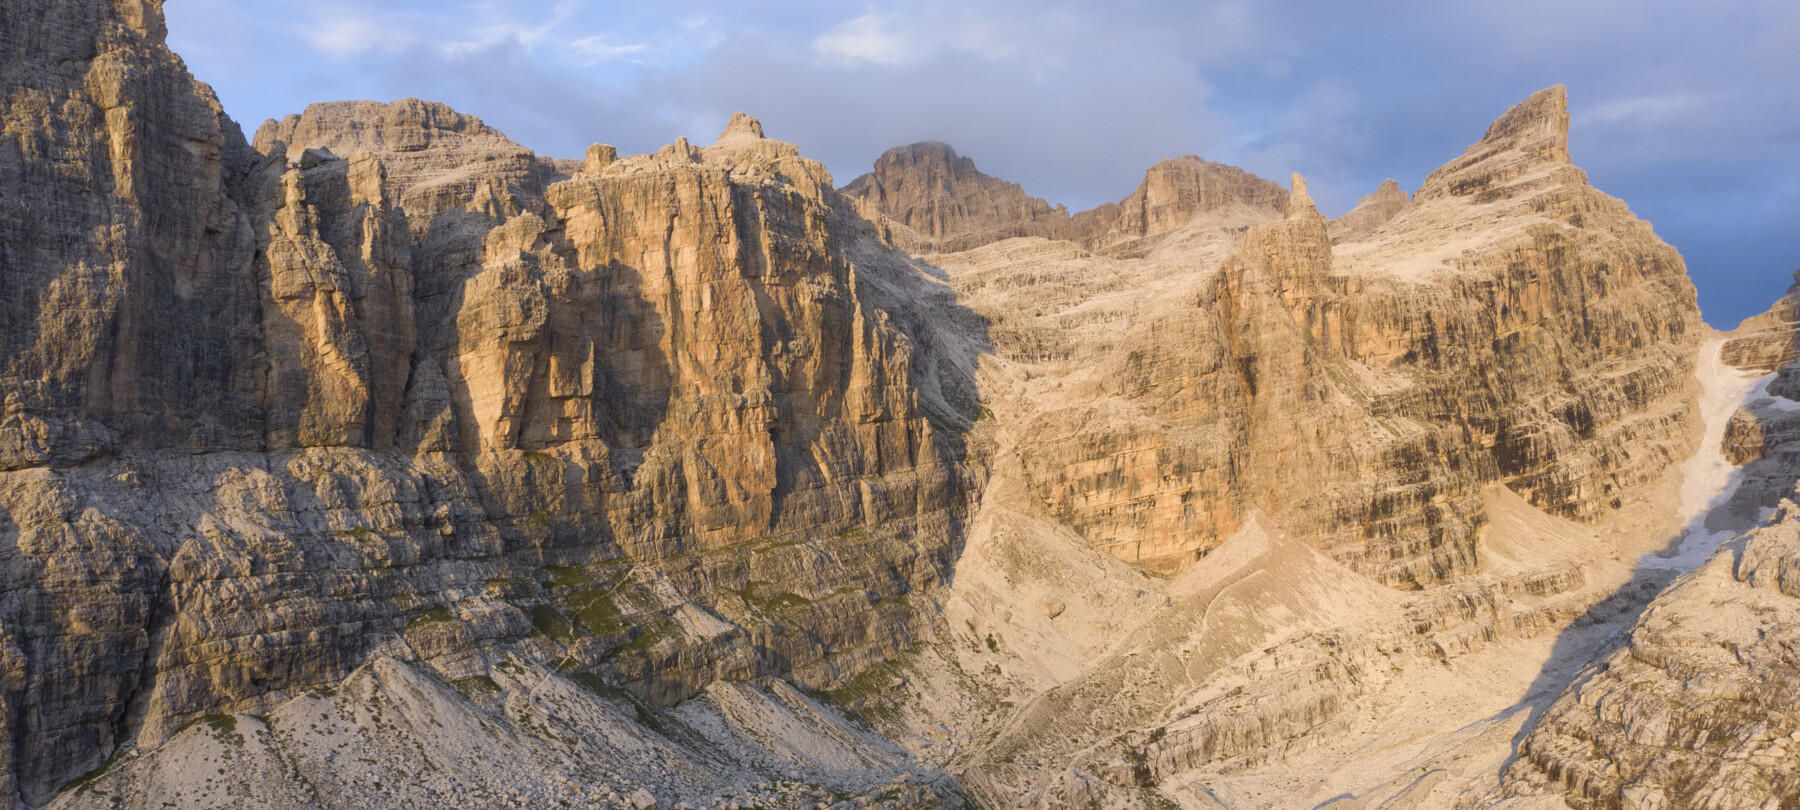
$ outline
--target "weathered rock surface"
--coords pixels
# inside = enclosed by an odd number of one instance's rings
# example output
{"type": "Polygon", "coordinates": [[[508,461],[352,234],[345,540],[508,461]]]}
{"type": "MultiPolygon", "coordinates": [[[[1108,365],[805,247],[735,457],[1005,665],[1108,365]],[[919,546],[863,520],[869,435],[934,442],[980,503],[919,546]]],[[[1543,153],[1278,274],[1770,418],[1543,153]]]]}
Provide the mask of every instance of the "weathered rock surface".
{"type": "Polygon", "coordinates": [[[935,808],[955,799],[955,784],[910,760],[886,740],[780,681],[765,685],[716,683],[697,699],[672,710],[649,705],[590,676],[569,677],[525,659],[508,656],[487,674],[449,682],[431,671],[379,656],[337,686],[296,696],[263,716],[219,714],[202,718],[152,753],[124,757],[53,802],[52,808],[159,808],[172,803],[184,807],[444,808],[569,806],[640,809],[679,806],[789,808],[874,800],[884,808],[935,808]]]}
{"type": "MultiPolygon", "coordinates": [[[[1791,697],[1800,685],[1800,623],[1800,510],[1794,500],[1800,475],[1800,404],[1773,391],[1795,369],[1791,366],[1750,385],[1730,423],[1721,451],[1740,468],[1706,513],[1689,525],[1687,544],[1724,541],[1705,563],[1652,601],[1621,644],[1566,691],[1520,743],[1518,761],[1506,770],[1499,788],[1464,799],[1469,807],[1530,807],[1534,801],[1585,809],[1782,808],[1800,802],[1800,719],[1791,697]]],[[[1721,357],[1766,372],[1768,320],[1753,318],[1721,347],[1721,357]]]]}
{"type": "Polygon", "coordinates": [[[1181,229],[1199,216],[1228,217],[1245,211],[1278,214],[1288,193],[1278,185],[1233,167],[1190,156],[1164,160],[1147,170],[1143,183],[1123,200],[1073,214],[1027,194],[1018,185],[980,173],[971,159],[957,155],[946,143],[926,142],[892,149],[879,158],[872,172],[856,178],[842,192],[861,203],[870,216],[883,224],[886,238],[909,250],[925,252],[958,252],[1013,238],[1034,236],[1074,242],[1099,251],[1123,242],[1140,252],[1151,243],[1143,240],[1181,229]]]}
{"type": "Polygon", "coordinates": [[[1298,177],[1277,206],[1253,198],[1200,209],[1171,229],[1135,238],[1115,228],[1106,247],[1030,237],[929,256],[960,303],[986,319],[993,357],[981,360],[982,403],[998,422],[997,466],[951,587],[949,631],[875,678],[900,695],[857,697],[896,739],[929,739],[917,750],[943,757],[984,804],[1022,807],[1315,807],[1336,799],[1374,806],[1448,807],[1463,791],[1492,784],[1520,731],[1673,574],[1634,572],[1630,561],[1676,536],[1677,467],[1700,443],[1694,371],[1702,330],[1678,255],[1568,163],[1564,93],[1553,87],[1503,116],[1466,155],[1433,174],[1420,193],[1351,238],[1318,215],[1298,177]],[[1174,577],[1140,584],[1071,548],[1079,543],[1174,577]],[[1040,608],[1045,593],[1076,595],[1053,620],[1040,608]],[[1368,580],[1418,591],[1405,597],[1368,580]]]}
{"type": "Polygon", "coordinates": [[[263,129],[252,147],[164,46],[155,5],[90,1],[9,5],[1,159],[6,417],[0,428],[5,588],[1,600],[0,793],[36,804],[122,748],[154,745],[194,717],[269,710],[304,689],[333,685],[382,649],[459,678],[483,674],[507,651],[596,675],[661,705],[697,695],[716,679],[782,676],[825,687],[910,645],[928,623],[900,599],[947,577],[967,494],[980,484],[961,437],[974,417],[938,400],[952,366],[915,367],[915,344],[862,287],[897,267],[821,168],[737,117],[713,147],[676,146],[595,167],[538,158],[475,119],[427,102],[321,104],[263,129]]]}
{"type": "Polygon", "coordinates": [[[1330,228],[1298,187],[1283,213],[1257,180],[1226,184],[1235,196],[1215,199],[1156,173],[1135,198],[1199,200],[1193,218],[1143,216],[1145,238],[1126,241],[1116,229],[1104,254],[1059,241],[1013,240],[932,258],[949,276],[962,304],[985,317],[995,352],[1019,380],[1013,389],[989,385],[988,407],[1020,423],[1032,485],[1057,518],[1124,559],[1167,571],[1182,570],[1235,532],[1252,506],[1354,568],[1389,584],[1415,586],[1464,576],[1473,566],[1481,487],[1503,480],[1543,510],[1583,520],[1597,520],[1692,450],[1691,370],[1700,324],[1680,257],[1617,201],[1595,190],[1567,160],[1565,99],[1560,87],[1539,94],[1502,118],[1468,154],[1434,173],[1412,202],[1363,241],[1332,243],[1330,228]]]}
{"type": "Polygon", "coordinates": [[[878,159],[872,172],[858,177],[843,188],[844,194],[876,209],[901,228],[889,237],[909,249],[955,251],[1018,236],[1071,237],[1078,229],[1067,209],[1027,195],[1018,185],[979,172],[972,159],[958,155],[949,145],[938,142],[924,142],[891,149],[878,159]]]}
{"type": "Polygon", "coordinates": [[[1520,746],[1520,761],[1506,771],[1504,787],[1472,806],[1522,806],[1528,796],[1557,796],[1575,808],[1780,808],[1800,800],[1800,770],[1795,767],[1800,730],[1791,695],[1800,685],[1795,616],[1800,615],[1800,588],[1792,587],[1794,560],[1800,557],[1800,527],[1792,501],[1785,503],[1770,524],[1748,535],[1734,570],[1732,551],[1722,553],[1652,602],[1624,645],[1557,701],[1520,746]]]}
{"type": "MultiPolygon", "coordinates": [[[[813,806],[819,801],[958,806],[965,785],[992,806],[1317,806],[1333,799],[1429,808],[1498,772],[1514,733],[1669,576],[1636,576],[1629,561],[1677,532],[1671,494],[1701,434],[1694,371],[1702,327],[1679,256],[1570,163],[1562,88],[1533,95],[1409,197],[1391,182],[1336,222],[1319,215],[1298,175],[1288,187],[1191,156],[1158,163],[1123,201],[1071,216],[934,143],[896,149],[840,193],[824,169],[740,113],[710,147],[682,140],[646,156],[595,145],[582,161],[541,158],[472,117],[420,100],[317,104],[244,137],[163,45],[158,5],[131,0],[17,0],[0,43],[0,300],[0,799],[61,806],[451,806],[515,804],[813,806]],[[853,710],[885,739],[794,685],[853,710]]],[[[1733,527],[1792,492],[1784,376],[1718,433],[1743,462],[1733,527]]],[[[1758,701],[1786,686],[1778,634],[1740,637],[1758,701]]],[[[1738,568],[1745,586],[1784,599],[1789,553],[1774,538],[1738,568]]],[[[1506,789],[1583,769],[1535,734],[1506,789]]],[[[1562,700],[1546,730],[1610,740],[1562,700]]],[[[1732,776],[1784,791],[1785,777],[1754,759],[1732,776]]],[[[1604,796],[1622,764],[1579,782],[1579,796],[1604,796]]]]}
{"type": "Polygon", "coordinates": [[[1361,240],[1398,215],[1408,204],[1410,197],[1395,180],[1389,179],[1383,182],[1375,192],[1361,198],[1356,207],[1330,223],[1330,229],[1334,242],[1361,240]]]}
{"type": "Polygon", "coordinates": [[[1767,311],[1744,320],[1734,332],[1734,337],[1725,343],[1724,358],[1726,362],[1737,367],[1765,370],[1783,369],[1800,356],[1800,270],[1795,273],[1796,284],[1767,311]]]}
{"type": "Polygon", "coordinates": [[[1098,235],[1102,241],[1159,236],[1186,226],[1197,217],[1236,208],[1279,212],[1287,202],[1287,192],[1277,184],[1236,168],[1189,156],[1163,160],[1150,168],[1139,188],[1119,203],[1119,216],[1113,237],[1098,235]]]}

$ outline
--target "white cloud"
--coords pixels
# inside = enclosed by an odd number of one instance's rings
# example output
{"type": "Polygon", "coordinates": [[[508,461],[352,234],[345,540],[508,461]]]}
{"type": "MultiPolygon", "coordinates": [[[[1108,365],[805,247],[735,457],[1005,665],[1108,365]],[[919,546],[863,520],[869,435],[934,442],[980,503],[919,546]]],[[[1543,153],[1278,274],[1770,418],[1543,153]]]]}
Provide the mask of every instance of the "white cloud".
{"type": "Polygon", "coordinates": [[[608,35],[595,35],[574,40],[568,44],[568,50],[575,60],[582,64],[593,65],[620,59],[647,56],[652,50],[651,44],[645,42],[625,43],[616,42],[608,35]]]}
{"type": "Polygon", "coordinates": [[[1583,113],[1578,107],[1574,121],[1578,125],[1594,124],[1601,125],[1628,123],[1639,125],[1658,124],[1689,115],[1701,104],[1701,99],[1691,95],[1673,94],[1669,95],[1649,95],[1619,99],[1594,105],[1583,113]]]}
{"type": "Polygon", "coordinates": [[[913,60],[920,50],[917,44],[892,30],[889,19],[872,11],[841,24],[820,36],[813,43],[814,52],[823,57],[846,63],[865,62],[888,66],[896,66],[913,60]]]}
{"type": "Polygon", "coordinates": [[[315,49],[332,56],[339,57],[356,56],[380,49],[391,49],[408,44],[410,37],[395,33],[370,18],[362,16],[334,16],[318,19],[315,25],[304,32],[305,38],[315,49]]]}

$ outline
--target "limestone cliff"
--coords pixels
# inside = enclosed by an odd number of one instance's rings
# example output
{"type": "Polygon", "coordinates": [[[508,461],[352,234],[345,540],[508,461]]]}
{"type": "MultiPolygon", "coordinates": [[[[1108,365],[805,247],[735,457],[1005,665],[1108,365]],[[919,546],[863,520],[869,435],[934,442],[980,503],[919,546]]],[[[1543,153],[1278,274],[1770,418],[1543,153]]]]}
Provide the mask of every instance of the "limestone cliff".
{"type": "Polygon", "coordinates": [[[1376,191],[1361,198],[1355,208],[1329,223],[1334,241],[1344,241],[1361,240],[1399,214],[1409,203],[1410,197],[1393,179],[1387,179],[1379,186],[1376,191]]]}
{"type": "MultiPolygon", "coordinates": [[[[1559,697],[1520,744],[1518,761],[1505,771],[1501,786],[1464,802],[1471,807],[1532,806],[1533,802],[1584,808],[1782,808],[1800,801],[1800,772],[1793,767],[1800,748],[1800,717],[1794,714],[1792,696],[1800,681],[1795,622],[1800,616],[1800,584],[1794,575],[1800,556],[1800,508],[1794,504],[1800,475],[1800,404],[1783,391],[1800,369],[1791,364],[1770,375],[1766,366],[1786,352],[1785,321],[1759,316],[1715,344],[1722,368],[1742,388],[1720,446],[1702,451],[1737,468],[1706,511],[1694,518],[1672,554],[1699,558],[1700,566],[1652,600],[1628,633],[1559,697]]],[[[1791,308],[1791,293],[1770,311],[1784,319],[1791,308]]]]}
{"type": "Polygon", "coordinates": [[[1072,214],[1064,208],[1027,196],[1020,186],[980,173],[971,159],[959,156],[946,144],[929,142],[891,149],[878,160],[872,172],[859,177],[843,188],[843,193],[862,204],[871,218],[884,224],[887,239],[912,251],[958,252],[1007,239],[1034,236],[1071,241],[1099,251],[1123,243],[1140,252],[1149,244],[1144,237],[1159,237],[1187,225],[1197,217],[1279,213],[1287,196],[1281,186],[1238,169],[1191,156],[1164,160],[1148,169],[1140,186],[1121,201],[1072,214]]]}
{"type": "Polygon", "coordinates": [[[896,242],[914,250],[961,250],[1003,239],[1029,235],[1069,237],[1077,227],[1066,208],[1027,195],[1020,186],[979,172],[972,159],[957,154],[949,145],[938,142],[924,142],[891,149],[878,158],[872,171],[853,180],[842,189],[844,194],[875,209],[899,227],[896,242]]]}
{"type": "Polygon", "coordinates": [[[1166,159],[1151,167],[1139,187],[1119,203],[1119,217],[1115,226],[1116,234],[1099,236],[1104,242],[1135,237],[1159,236],[1184,227],[1197,217],[1235,208],[1277,212],[1286,204],[1287,194],[1279,185],[1236,168],[1190,155],[1175,159],[1166,159]]]}
{"type": "Polygon", "coordinates": [[[0,794],[34,803],[131,745],[151,746],[203,714],[266,711],[308,688],[334,686],[379,650],[427,663],[445,678],[477,677],[514,651],[670,704],[721,678],[783,676],[824,687],[909,645],[926,626],[902,599],[947,577],[966,494],[980,483],[961,437],[973,418],[938,398],[950,366],[916,367],[914,343],[863,288],[894,266],[820,166],[738,118],[711,148],[680,142],[656,154],[588,164],[540,159],[478,120],[428,102],[325,104],[263,128],[252,147],[165,47],[156,4],[88,1],[9,5],[0,151],[5,422],[0,424],[5,596],[0,602],[0,794]]]}
{"type": "MultiPolygon", "coordinates": [[[[1064,243],[1014,240],[937,258],[968,307],[987,317],[995,352],[1025,376],[1017,397],[993,396],[1024,423],[1032,485],[1059,518],[1124,559],[1170,571],[1183,569],[1234,532],[1254,505],[1351,566],[1387,583],[1413,586],[1463,576],[1475,563],[1473,541],[1482,523],[1477,494],[1488,482],[1503,481],[1552,513],[1593,521],[1620,507],[1635,486],[1660,476],[1692,448],[1691,371],[1700,322],[1680,257],[1617,201],[1591,188],[1567,159],[1564,96],[1559,88],[1540,93],[1500,120],[1466,155],[1434,173],[1413,201],[1376,230],[1338,243],[1299,186],[1281,214],[1274,193],[1245,196],[1256,183],[1234,183],[1230,205],[1201,204],[1178,228],[1128,242],[1118,229],[1104,255],[1064,243]]],[[[1150,200],[1162,183],[1147,181],[1137,196],[1150,200]]]]}
{"type": "Polygon", "coordinates": [[[1672,490],[1701,437],[1695,369],[1703,330],[1679,256],[1619,202],[1593,189],[1568,159],[1565,93],[1552,87],[1507,113],[1464,155],[1435,172],[1412,200],[1391,200],[1379,223],[1348,229],[1321,218],[1298,176],[1282,199],[1201,206],[1140,237],[1116,228],[1102,249],[1068,240],[1017,238],[930,257],[962,304],[985,318],[993,357],[982,361],[982,402],[998,424],[997,468],[953,585],[970,630],[903,659],[900,696],[861,698],[901,736],[922,734],[947,711],[980,718],[950,732],[964,780],[983,802],[1016,807],[1315,807],[1340,797],[1351,805],[1435,807],[1499,772],[1520,725],[1590,647],[1628,621],[1668,578],[1635,575],[1628,561],[1680,530],[1672,490]],[[1081,557],[1069,545],[1084,544],[1172,578],[1149,584],[1081,557]],[[979,670],[992,675],[973,689],[951,674],[979,670]]]}
{"type": "Polygon", "coordinates": [[[1724,360],[1734,366],[1764,370],[1780,370],[1800,356],[1800,271],[1796,271],[1794,285],[1766,311],[1746,319],[1740,324],[1724,347],[1724,360]]]}
{"type": "MultiPolygon", "coordinates": [[[[1336,222],[1319,215],[1298,175],[1288,187],[1192,156],[1157,163],[1122,201],[1071,216],[934,143],[895,149],[840,193],[824,168],[740,113],[709,147],[681,140],[645,156],[595,144],[582,161],[539,157],[474,117],[428,101],[326,103],[263,126],[250,143],[164,45],[159,5],[138,0],[16,0],[0,43],[0,307],[0,799],[81,808],[181,801],[334,807],[519,803],[810,805],[821,800],[957,807],[966,785],[994,806],[1240,806],[1317,806],[1349,782],[1416,805],[1437,789],[1407,761],[1372,768],[1329,738],[1354,731],[1388,754],[1434,737],[1412,694],[1472,724],[1563,675],[1516,665],[1617,627],[1666,580],[1634,576],[1625,559],[1677,529],[1669,493],[1701,438],[1695,369],[1703,329],[1679,255],[1570,163],[1562,88],[1532,95],[1410,197],[1390,182],[1336,222]]],[[[1791,491],[1786,387],[1717,430],[1742,462],[1740,523],[1791,491]]],[[[1461,784],[1490,783],[1513,727],[1449,741],[1461,784]]],[[[1745,586],[1781,591],[1779,531],[1770,552],[1746,555],[1745,586]]],[[[1576,772],[1535,736],[1515,774],[1576,772]]],[[[1557,709],[1542,732],[1578,727],[1580,711],[1557,709]]]]}
{"type": "Polygon", "coordinates": [[[1620,649],[1596,664],[1550,708],[1519,747],[1520,759],[1505,772],[1501,787],[1467,803],[1478,807],[1572,807],[1587,810],[1631,808],[1781,808],[1799,801],[1800,716],[1795,715],[1792,696],[1800,685],[1800,664],[1794,656],[1800,597],[1793,570],[1800,557],[1800,517],[1792,500],[1785,500],[1768,525],[1756,529],[1653,601],[1620,649]]]}

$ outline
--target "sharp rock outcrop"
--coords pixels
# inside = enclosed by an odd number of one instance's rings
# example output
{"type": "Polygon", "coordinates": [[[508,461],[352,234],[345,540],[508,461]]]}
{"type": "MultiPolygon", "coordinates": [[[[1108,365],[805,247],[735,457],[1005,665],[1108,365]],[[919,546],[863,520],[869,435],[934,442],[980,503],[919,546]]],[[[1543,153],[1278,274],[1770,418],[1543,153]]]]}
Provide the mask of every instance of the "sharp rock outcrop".
{"type": "Polygon", "coordinates": [[[324,103],[263,127],[251,145],[163,44],[156,4],[28,1],[7,8],[0,159],[5,421],[0,423],[0,566],[10,583],[0,604],[0,796],[36,804],[117,752],[154,744],[209,713],[266,712],[308,689],[332,687],[379,651],[396,651],[447,678],[483,677],[508,653],[553,663],[664,705],[700,694],[718,678],[787,677],[824,688],[912,644],[928,620],[904,598],[946,578],[965,501],[981,478],[964,435],[977,415],[966,400],[948,406],[938,392],[971,388],[954,365],[915,366],[916,344],[875,300],[904,261],[889,256],[820,166],[736,115],[716,144],[621,158],[599,149],[587,163],[542,159],[471,116],[425,101],[324,103]]]}
{"type": "MultiPolygon", "coordinates": [[[[1666,492],[1695,445],[1699,315],[1679,255],[1569,162],[1565,93],[1552,87],[1511,110],[1410,197],[1390,182],[1339,221],[1326,221],[1296,175],[1288,187],[1192,156],[1159,162],[1121,202],[1072,215],[986,174],[942,143],[897,148],[840,193],[828,172],[740,112],[709,147],[681,140],[643,156],[596,144],[581,161],[540,157],[475,118],[427,101],[320,103],[244,137],[164,45],[159,6],[130,0],[17,0],[3,35],[0,159],[0,360],[0,799],[78,807],[171,800],[386,803],[798,804],[826,797],[926,806],[961,804],[963,783],[998,807],[1283,801],[1363,778],[1321,738],[1353,727],[1400,751],[1416,727],[1383,728],[1399,695],[1437,688],[1439,668],[1501,666],[1520,649],[1539,656],[1582,616],[1609,629],[1659,581],[1631,583],[1620,549],[1670,530],[1666,492]],[[1267,801],[1250,773],[1287,762],[1328,775],[1267,801]],[[417,729],[455,728],[453,744],[432,750],[417,729]]],[[[1775,505],[1790,431],[1775,384],[1730,429],[1747,509],[1775,505]]],[[[1739,573],[1749,587],[1781,592],[1786,560],[1775,532],[1739,573]]],[[[1418,802],[1453,781],[1408,767],[1367,793],[1418,802]]],[[[1546,736],[1517,767],[1566,774],[1546,736]]],[[[1499,712],[1510,680],[1456,710],[1499,712]]]]}
{"type": "Polygon", "coordinates": [[[1357,241],[1366,237],[1400,213],[1409,202],[1410,197],[1393,179],[1387,179],[1379,186],[1376,191],[1361,198],[1355,208],[1331,222],[1331,231],[1334,241],[1357,241]]]}

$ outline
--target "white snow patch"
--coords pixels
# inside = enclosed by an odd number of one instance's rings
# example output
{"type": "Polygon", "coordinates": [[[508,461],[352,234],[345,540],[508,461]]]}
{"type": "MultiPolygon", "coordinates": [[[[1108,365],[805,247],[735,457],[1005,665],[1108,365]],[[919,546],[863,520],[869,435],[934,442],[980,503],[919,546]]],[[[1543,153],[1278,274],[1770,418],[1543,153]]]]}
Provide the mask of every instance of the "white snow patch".
{"type": "Polygon", "coordinates": [[[1638,562],[1639,568],[1688,571],[1697,567],[1735,534],[1730,530],[1708,531],[1707,526],[1710,514],[1730,501],[1741,481],[1742,469],[1731,464],[1721,449],[1729,420],[1738,407],[1760,399],[1769,399],[1766,388],[1773,375],[1761,372],[1740,370],[1724,363],[1720,354],[1725,338],[1716,337],[1701,346],[1695,373],[1702,387],[1699,404],[1704,427],[1703,438],[1698,449],[1682,466],[1680,517],[1686,527],[1686,533],[1672,553],[1658,552],[1644,555],[1638,562]]]}
{"type": "Polygon", "coordinates": [[[1759,411],[1777,411],[1788,413],[1800,410],[1800,402],[1779,395],[1768,393],[1768,387],[1776,380],[1776,375],[1770,374],[1758,380],[1746,398],[1746,402],[1752,404],[1759,411]]]}

